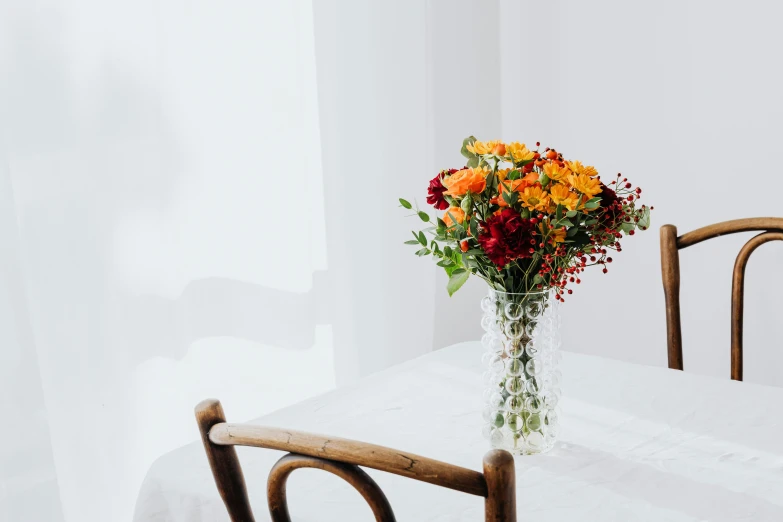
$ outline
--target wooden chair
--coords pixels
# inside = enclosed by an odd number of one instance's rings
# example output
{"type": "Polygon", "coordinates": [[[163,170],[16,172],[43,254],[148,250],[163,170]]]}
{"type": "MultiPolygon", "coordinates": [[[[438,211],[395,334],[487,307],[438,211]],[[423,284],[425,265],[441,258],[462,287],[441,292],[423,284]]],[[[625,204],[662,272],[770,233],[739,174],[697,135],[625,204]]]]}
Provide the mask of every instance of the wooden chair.
{"type": "Polygon", "coordinates": [[[492,450],[484,456],[482,473],[384,447],[355,441],[288,430],[243,424],[226,424],[222,406],[218,400],[204,400],[196,406],[195,413],[210,466],[220,494],[233,522],[254,522],[242,471],[234,446],[249,446],[290,452],[276,463],[270,472],[267,484],[267,498],[271,519],[275,522],[290,522],[286,496],[286,480],[293,471],[300,468],[317,468],[335,474],[349,483],[361,494],[370,506],[378,522],[395,522],[391,506],[376,482],[358,466],[380,470],[485,498],[485,521],[516,522],[515,472],[513,456],[504,450],[492,450]]]}
{"type": "Polygon", "coordinates": [[[742,219],[723,222],[697,229],[678,237],[676,227],[672,225],[664,225],[660,230],[662,272],[666,306],[668,357],[669,368],[683,370],[681,326],[679,294],[680,279],[679,260],[679,250],[722,235],[752,231],[764,231],[751,239],[741,248],[734,265],[732,285],[731,336],[731,379],[741,381],[743,376],[743,327],[744,275],[749,256],[761,245],[772,240],[783,240],[783,218],[766,217],[742,219]]]}

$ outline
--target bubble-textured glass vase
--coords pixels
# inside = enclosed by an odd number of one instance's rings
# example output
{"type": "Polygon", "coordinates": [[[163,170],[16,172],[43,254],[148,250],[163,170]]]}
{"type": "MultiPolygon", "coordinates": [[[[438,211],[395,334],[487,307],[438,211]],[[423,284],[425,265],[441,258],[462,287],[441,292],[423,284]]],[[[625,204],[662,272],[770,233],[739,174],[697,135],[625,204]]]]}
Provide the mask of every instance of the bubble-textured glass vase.
{"type": "Polygon", "coordinates": [[[557,302],[551,292],[516,294],[491,290],[481,303],[483,312],[482,325],[485,331],[482,340],[483,349],[484,385],[483,434],[495,448],[501,448],[518,455],[543,453],[552,448],[557,438],[559,429],[557,406],[560,396],[560,321],[557,302]]]}

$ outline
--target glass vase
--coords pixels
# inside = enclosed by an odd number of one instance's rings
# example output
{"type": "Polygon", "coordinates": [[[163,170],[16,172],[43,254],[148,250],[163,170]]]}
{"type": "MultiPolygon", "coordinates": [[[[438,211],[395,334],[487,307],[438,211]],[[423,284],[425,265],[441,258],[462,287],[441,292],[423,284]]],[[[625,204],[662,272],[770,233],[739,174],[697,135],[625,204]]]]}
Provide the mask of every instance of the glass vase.
{"type": "Polygon", "coordinates": [[[504,449],[516,455],[536,454],[546,452],[554,446],[559,430],[557,407],[561,394],[560,389],[561,373],[558,367],[561,358],[559,304],[554,298],[554,292],[524,293],[507,293],[490,289],[487,297],[482,299],[481,306],[484,313],[482,323],[485,333],[482,338],[484,352],[482,356],[484,385],[483,434],[495,448],[504,449]]]}

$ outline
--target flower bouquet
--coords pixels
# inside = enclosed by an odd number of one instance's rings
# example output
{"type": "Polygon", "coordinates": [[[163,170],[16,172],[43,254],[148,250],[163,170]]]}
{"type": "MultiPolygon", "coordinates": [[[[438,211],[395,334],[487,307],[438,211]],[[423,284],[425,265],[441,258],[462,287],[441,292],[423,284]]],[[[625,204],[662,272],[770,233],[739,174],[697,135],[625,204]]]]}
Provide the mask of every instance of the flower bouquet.
{"type": "MultiPolygon", "coordinates": [[[[612,262],[611,251],[621,252],[620,238],[649,228],[651,207],[639,204],[641,191],[620,174],[605,184],[594,167],[567,160],[556,149],[530,150],[519,142],[478,141],[472,136],[464,140],[461,152],[466,159],[466,167],[441,171],[429,182],[427,203],[444,213],[433,220],[428,213],[416,207],[416,215],[430,227],[413,232],[414,239],[405,242],[417,246],[416,256],[431,256],[448,274],[447,290],[451,296],[474,274],[488,283],[490,293],[480,303],[483,310],[485,381],[484,435],[496,446],[519,454],[540,453],[551,448],[558,434],[557,405],[559,398],[559,324],[558,307],[581,281],[580,276],[589,266],[598,266],[605,273],[612,262]]],[[[415,209],[409,201],[400,198],[402,208],[415,209]]]]}

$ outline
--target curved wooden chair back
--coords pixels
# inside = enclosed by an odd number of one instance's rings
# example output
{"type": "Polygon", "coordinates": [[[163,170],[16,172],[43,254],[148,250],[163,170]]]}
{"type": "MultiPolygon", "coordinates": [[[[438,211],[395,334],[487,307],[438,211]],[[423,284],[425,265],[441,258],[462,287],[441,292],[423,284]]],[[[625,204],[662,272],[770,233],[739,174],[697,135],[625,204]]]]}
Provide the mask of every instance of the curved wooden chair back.
{"type": "Polygon", "coordinates": [[[669,368],[683,370],[681,324],[679,294],[680,281],[679,258],[679,250],[719,236],[750,231],[763,231],[751,239],[741,248],[734,265],[732,286],[731,331],[731,379],[741,381],[743,377],[743,327],[744,281],[745,270],[749,257],[760,245],[773,240],[783,240],[783,218],[766,217],[742,219],[723,222],[701,228],[678,237],[676,227],[672,225],[664,225],[660,230],[662,272],[666,306],[668,357],[669,368]]]}
{"type": "Polygon", "coordinates": [[[300,468],[315,468],[325,470],[345,480],[355,488],[369,504],[378,522],[394,522],[395,518],[390,504],[377,484],[360,466],[387,472],[485,498],[485,521],[516,522],[515,472],[513,456],[504,450],[492,450],[484,456],[482,473],[385,447],[349,440],[269,427],[226,423],[222,406],[218,400],[204,400],[196,406],[195,413],[210,466],[220,494],[233,522],[254,522],[242,471],[234,446],[249,446],[290,452],[273,465],[267,484],[267,498],[271,519],[275,522],[290,522],[286,498],[286,480],[293,471],[300,468]]]}

